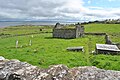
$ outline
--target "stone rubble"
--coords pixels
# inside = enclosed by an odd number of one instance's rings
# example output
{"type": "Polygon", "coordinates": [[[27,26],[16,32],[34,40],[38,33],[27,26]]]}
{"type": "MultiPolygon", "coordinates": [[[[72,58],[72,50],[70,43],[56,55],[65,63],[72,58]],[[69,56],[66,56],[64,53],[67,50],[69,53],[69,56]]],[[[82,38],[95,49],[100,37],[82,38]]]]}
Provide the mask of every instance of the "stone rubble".
{"type": "Polygon", "coordinates": [[[120,71],[106,70],[97,68],[93,66],[76,67],[71,69],[70,70],[67,66],[63,65],[59,64],[61,65],[55,65],[51,66],[47,69],[37,68],[39,67],[35,66],[29,64],[25,62],[21,62],[18,60],[8,60],[3,57],[0,56],[0,80],[120,80],[120,71]]]}

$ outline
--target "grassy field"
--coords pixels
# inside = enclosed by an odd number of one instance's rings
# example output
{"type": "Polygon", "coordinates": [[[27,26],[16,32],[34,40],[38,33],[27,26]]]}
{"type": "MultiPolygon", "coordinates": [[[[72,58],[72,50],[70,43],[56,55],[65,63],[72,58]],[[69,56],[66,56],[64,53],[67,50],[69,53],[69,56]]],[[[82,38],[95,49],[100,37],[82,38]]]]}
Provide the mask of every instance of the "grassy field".
{"type": "Polygon", "coordinates": [[[3,29],[0,29],[0,34],[8,34],[12,35],[21,34],[36,33],[45,32],[52,32],[52,31],[51,27],[45,26],[47,27],[41,26],[15,26],[11,27],[7,27],[3,29]],[[42,31],[39,30],[42,29],[42,31]]]}
{"type": "MultiPolygon", "coordinates": [[[[25,61],[31,64],[44,68],[46,68],[51,65],[60,64],[64,64],[68,66],[68,67],[87,66],[96,66],[100,68],[107,69],[116,70],[120,70],[120,55],[102,55],[104,54],[94,55],[90,53],[94,50],[95,50],[95,44],[98,43],[105,43],[104,36],[86,36],[82,38],[72,39],[60,39],[52,38],[52,33],[48,33],[48,32],[52,32],[52,29],[48,27],[41,27],[42,26],[36,27],[38,26],[34,27],[24,26],[26,27],[12,27],[1,29],[0,30],[0,34],[8,34],[12,35],[19,34],[35,33],[39,33],[39,34],[20,36],[18,36],[6,38],[0,38],[0,56],[4,56],[5,58],[12,59],[18,59],[21,61],[25,61]],[[68,47],[72,47],[74,46],[84,46],[85,52],[72,52],[66,51],[67,46],[68,47]],[[17,39],[19,42],[19,48],[15,48],[15,43],[17,39]],[[29,41],[31,40],[32,42],[32,46],[29,46],[29,41]],[[41,28],[44,30],[42,31],[38,30],[41,28]]],[[[109,24],[111,25],[105,24],[88,24],[90,25],[85,25],[85,32],[105,32],[109,34],[111,39],[115,42],[118,43],[120,43],[120,24],[109,24]]]]}
{"type": "Polygon", "coordinates": [[[85,25],[86,29],[85,27],[85,32],[104,32],[108,34],[113,42],[119,42],[120,44],[120,24],[88,24],[90,25],[85,25]]]}

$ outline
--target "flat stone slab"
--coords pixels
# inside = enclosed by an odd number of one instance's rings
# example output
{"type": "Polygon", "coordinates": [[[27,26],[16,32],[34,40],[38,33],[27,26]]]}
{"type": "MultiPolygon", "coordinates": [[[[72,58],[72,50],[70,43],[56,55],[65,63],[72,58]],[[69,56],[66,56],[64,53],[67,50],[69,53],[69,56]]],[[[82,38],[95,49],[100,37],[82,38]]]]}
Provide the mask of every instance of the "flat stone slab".
{"type": "Polygon", "coordinates": [[[80,47],[68,47],[67,50],[70,51],[80,51],[84,52],[84,50],[83,46],[78,46],[80,47]]]}
{"type": "Polygon", "coordinates": [[[117,45],[104,44],[96,44],[96,53],[101,53],[110,54],[108,53],[113,54],[119,54],[120,52],[119,47],[118,49],[117,45]]]}
{"type": "Polygon", "coordinates": [[[113,51],[117,51],[120,52],[119,48],[115,45],[103,44],[96,44],[96,48],[100,50],[102,50],[113,51]]]}

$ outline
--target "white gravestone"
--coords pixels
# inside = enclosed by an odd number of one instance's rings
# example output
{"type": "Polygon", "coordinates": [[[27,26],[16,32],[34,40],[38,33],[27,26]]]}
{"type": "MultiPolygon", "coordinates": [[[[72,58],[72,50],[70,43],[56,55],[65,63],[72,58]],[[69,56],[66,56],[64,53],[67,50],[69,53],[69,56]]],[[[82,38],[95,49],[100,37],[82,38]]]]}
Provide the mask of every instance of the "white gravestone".
{"type": "Polygon", "coordinates": [[[30,47],[32,45],[32,41],[30,39],[29,43],[30,47]]]}
{"type": "Polygon", "coordinates": [[[19,43],[17,39],[16,44],[16,48],[18,48],[18,43],[19,43]]]}

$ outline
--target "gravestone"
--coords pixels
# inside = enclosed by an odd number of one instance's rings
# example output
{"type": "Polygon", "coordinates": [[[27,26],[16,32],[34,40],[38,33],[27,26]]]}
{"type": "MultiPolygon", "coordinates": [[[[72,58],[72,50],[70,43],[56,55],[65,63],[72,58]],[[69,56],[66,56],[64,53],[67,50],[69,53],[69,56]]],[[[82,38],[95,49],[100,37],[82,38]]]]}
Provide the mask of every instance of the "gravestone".
{"type": "Polygon", "coordinates": [[[112,44],[112,42],[107,34],[106,36],[105,34],[105,40],[106,40],[105,44],[112,44]]]}
{"type": "Polygon", "coordinates": [[[70,51],[78,51],[76,52],[80,51],[84,52],[84,50],[83,46],[79,46],[81,47],[68,47],[67,50],[70,51]]]}
{"type": "Polygon", "coordinates": [[[119,48],[115,45],[107,44],[96,44],[96,53],[103,54],[101,53],[108,54],[119,54],[120,52],[119,48]]]}
{"type": "Polygon", "coordinates": [[[29,43],[30,47],[32,45],[32,41],[30,39],[29,43]]]}
{"type": "Polygon", "coordinates": [[[19,43],[17,39],[16,44],[16,48],[18,48],[18,43],[19,43]]]}

